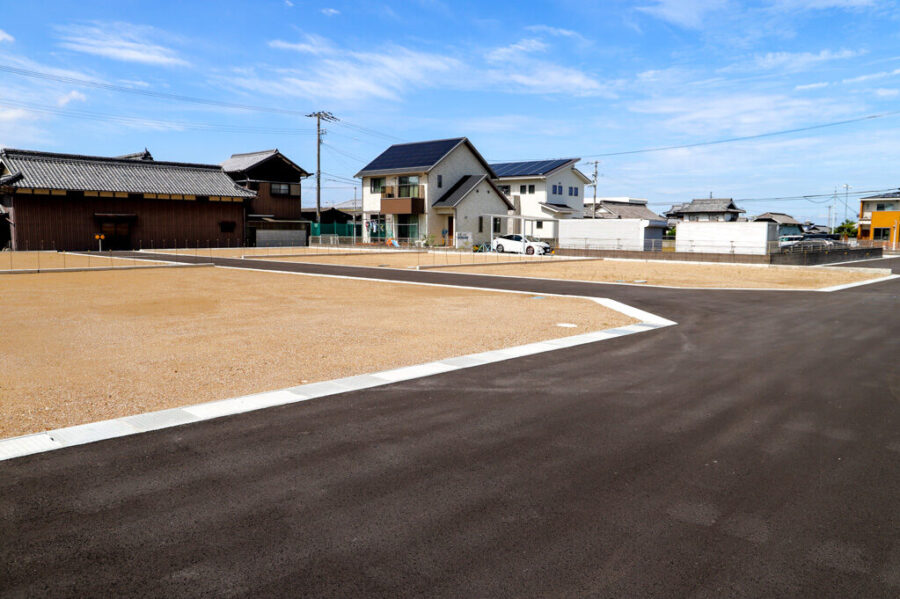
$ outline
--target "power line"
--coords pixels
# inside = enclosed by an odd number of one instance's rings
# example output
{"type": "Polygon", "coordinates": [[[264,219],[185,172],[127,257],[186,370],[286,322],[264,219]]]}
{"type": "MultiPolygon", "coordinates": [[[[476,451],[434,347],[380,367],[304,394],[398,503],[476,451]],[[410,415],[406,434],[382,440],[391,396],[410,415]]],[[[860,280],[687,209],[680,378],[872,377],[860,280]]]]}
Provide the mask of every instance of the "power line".
{"type": "Polygon", "coordinates": [[[80,110],[62,109],[54,106],[4,100],[0,100],[0,106],[23,109],[32,112],[42,113],[84,120],[101,121],[117,123],[209,131],[217,131],[233,133],[251,133],[289,135],[314,135],[314,129],[302,129],[271,127],[263,127],[182,121],[174,121],[100,113],[80,110]]]}
{"type": "MultiPolygon", "coordinates": [[[[775,197],[761,198],[738,198],[734,199],[734,203],[767,202],[776,202],[781,201],[785,202],[792,201],[805,201],[817,204],[825,204],[829,203],[834,195],[834,192],[823,194],[813,194],[775,197]],[[820,199],[824,201],[815,201],[820,199]]],[[[895,187],[886,189],[871,190],[848,193],[849,196],[858,197],[862,197],[868,195],[875,195],[888,192],[896,191],[895,187]]],[[[651,202],[647,205],[671,205],[671,202],[651,202]]]]}

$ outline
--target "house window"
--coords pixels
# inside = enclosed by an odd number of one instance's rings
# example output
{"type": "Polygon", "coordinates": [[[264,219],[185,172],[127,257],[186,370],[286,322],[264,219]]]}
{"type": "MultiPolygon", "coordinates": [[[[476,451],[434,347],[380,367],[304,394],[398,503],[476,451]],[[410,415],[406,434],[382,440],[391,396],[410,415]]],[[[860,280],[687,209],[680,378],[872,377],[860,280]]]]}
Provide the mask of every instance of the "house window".
{"type": "Polygon", "coordinates": [[[876,205],[876,211],[884,211],[885,209],[885,204],[883,203],[879,203],[877,204],[876,205]]]}
{"type": "Polygon", "coordinates": [[[505,195],[510,195],[511,191],[511,186],[509,185],[500,185],[499,188],[505,195]]]}
{"type": "Polygon", "coordinates": [[[520,194],[524,194],[527,193],[527,186],[525,185],[520,185],[520,194]]]}
{"type": "Polygon", "coordinates": [[[442,175],[439,174],[437,177],[437,186],[438,188],[442,188],[442,184],[443,178],[442,180],[442,175]]]}
{"type": "Polygon", "coordinates": [[[494,234],[499,234],[501,231],[501,222],[500,218],[497,218],[491,217],[492,221],[492,229],[494,234]]]}
{"type": "Polygon", "coordinates": [[[574,190],[574,196],[578,197],[579,195],[579,189],[577,186],[573,188],[574,190]]]}
{"type": "Polygon", "coordinates": [[[483,231],[483,216],[479,216],[478,219],[478,233],[482,233],[483,231]]]}
{"type": "Polygon", "coordinates": [[[273,195],[288,195],[290,190],[289,184],[285,183],[270,183],[270,193],[273,195]]]}
{"type": "Polygon", "coordinates": [[[398,197],[403,198],[415,198],[419,197],[419,176],[400,176],[398,179],[398,197]]]}
{"type": "Polygon", "coordinates": [[[573,187],[569,187],[568,190],[568,195],[571,196],[569,197],[574,196],[574,189],[573,187]]]}
{"type": "MultiPolygon", "coordinates": [[[[528,185],[528,189],[527,193],[532,194],[536,193],[535,192],[535,185],[528,185]]],[[[522,194],[523,193],[525,193],[523,188],[522,194]]]]}
{"type": "Polygon", "coordinates": [[[888,226],[887,228],[873,228],[873,240],[880,241],[890,241],[891,237],[891,230],[888,226]]]}
{"type": "Polygon", "coordinates": [[[370,179],[370,189],[371,193],[375,194],[379,194],[383,193],[384,188],[385,184],[385,177],[375,177],[370,179]]]}
{"type": "Polygon", "coordinates": [[[541,220],[537,221],[536,222],[536,228],[539,229],[543,229],[543,221],[539,221],[541,220]]]}

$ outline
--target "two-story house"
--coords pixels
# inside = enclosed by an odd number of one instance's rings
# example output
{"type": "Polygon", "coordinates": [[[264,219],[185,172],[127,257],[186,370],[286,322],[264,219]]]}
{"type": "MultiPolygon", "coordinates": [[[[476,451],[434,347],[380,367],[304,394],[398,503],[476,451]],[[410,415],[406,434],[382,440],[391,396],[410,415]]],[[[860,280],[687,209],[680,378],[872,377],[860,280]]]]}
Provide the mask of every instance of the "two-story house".
{"type": "Polygon", "coordinates": [[[862,240],[867,240],[885,242],[892,244],[900,244],[900,191],[896,191],[867,197],[861,199],[859,219],[857,230],[857,239],[862,240]]]}
{"type": "Polygon", "coordinates": [[[567,158],[550,160],[496,163],[490,165],[497,174],[496,184],[512,201],[516,214],[524,217],[525,235],[548,239],[559,237],[556,221],[560,219],[582,218],[584,207],[584,186],[593,182],[574,166],[581,158],[567,158]]]}
{"type": "Polygon", "coordinates": [[[670,225],[681,221],[694,222],[735,222],[742,219],[741,215],[747,211],[738,208],[730,198],[709,198],[707,199],[693,199],[690,203],[673,206],[665,215],[669,220],[670,225]]]}
{"type": "Polygon", "coordinates": [[[238,184],[245,188],[256,192],[256,196],[245,205],[246,211],[244,237],[246,245],[304,245],[308,240],[310,223],[302,219],[301,194],[301,180],[311,175],[276,149],[249,153],[234,154],[222,164],[222,169],[238,184]]]}
{"type": "Polygon", "coordinates": [[[505,233],[506,221],[490,215],[507,215],[513,206],[493,181],[497,176],[490,166],[466,137],[391,145],[355,175],[362,180],[363,237],[365,241],[392,238],[411,240],[425,240],[435,244],[460,246],[467,242],[478,243],[489,240],[492,233],[505,233]]]}

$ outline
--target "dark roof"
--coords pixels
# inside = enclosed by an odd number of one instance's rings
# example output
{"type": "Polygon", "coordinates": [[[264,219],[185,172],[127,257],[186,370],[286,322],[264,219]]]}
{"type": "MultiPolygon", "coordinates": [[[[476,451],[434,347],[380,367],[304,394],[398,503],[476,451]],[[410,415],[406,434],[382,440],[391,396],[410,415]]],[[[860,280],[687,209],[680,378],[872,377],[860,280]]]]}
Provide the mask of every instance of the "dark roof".
{"type": "Polygon", "coordinates": [[[498,195],[500,199],[506,203],[509,208],[514,208],[508,199],[485,174],[480,175],[466,175],[462,177],[441,196],[432,206],[437,208],[448,207],[455,207],[465,199],[481,182],[486,180],[498,195]]]}
{"type": "Polygon", "coordinates": [[[712,198],[708,199],[694,199],[688,204],[681,207],[677,212],[686,213],[710,213],[727,212],[744,213],[745,211],[736,207],[731,198],[712,198]]]}
{"type": "Polygon", "coordinates": [[[498,178],[517,177],[537,177],[544,176],[565,166],[571,163],[574,164],[580,159],[577,158],[567,158],[563,159],[558,159],[514,162],[496,163],[491,164],[498,178]]]}
{"type": "Polygon", "coordinates": [[[495,172],[466,137],[399,144],[392,145],[357,173],[354,177],[359,177],[422,172],[428,172],[453,150],[461,144],[466,144],[491,177],[495,177],[495,172]]]}
{"type": "Polygon", "coordinates": [[[871,196],[860,198],[864,200],[877,199],[900,198],[900,190],[896,191],[871,196]]]}
{"type": "Polygon", "coordinates": [[[137,160],[150,161],[154,160],[152,155],[146,147],[145,150],[141,152],[132,153],[119,156],[115,158],[124,159],[137,160]]]}
{"type": "Polygon", "coordinates": [[[789,215],[784,213],[772,212],[766,212],[752,219],[755,221],[770,221],[782,225],[801,225],[801,223],[789,215]]]}
{"type": "Polygon", "coordinates": [[[546,202],[541,202],[540,205],[545,208],[553,212],[564,213],[572,213],[576,211],[566,204],[562,203],[546,202]]]}
{"type": "Polygon", "coordinates": [[[598,203],[596,215],[598,218],[615,219],[633,219],[656,220],[665,220],[663,217],[648,209],[646,203],[602,201],[598,203]],[[600,212],[604,210],[607,212],[600,212]]]}
{"type": "Polygon", "coordinates": [[[237,186],[224,172],[220,166],[184,163],[102,157],[8,149],[0,150],[0,160],[11,173],[21,173],[22,177],[8,184],[16,187],[115,192],[179,194],[207,196],[254,197],[256,193],[237,186]]]}
{"type": "Polygon", "coordinates": [[[230,158],[223,162],[221,166],[224,171],[229,174],[242,173],[273,158],[278,157],[300,172],[305,176],[311,175],[307,171],[286,157],[277,148],[275,149],[246,153],[232,154],[230,158]]]}

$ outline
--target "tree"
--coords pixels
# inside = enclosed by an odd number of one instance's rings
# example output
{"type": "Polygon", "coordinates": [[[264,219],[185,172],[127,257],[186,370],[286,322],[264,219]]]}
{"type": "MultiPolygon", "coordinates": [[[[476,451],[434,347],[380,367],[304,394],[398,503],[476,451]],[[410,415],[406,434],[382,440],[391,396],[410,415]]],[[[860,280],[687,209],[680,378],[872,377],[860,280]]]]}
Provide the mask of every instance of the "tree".
{"type": "Polygon", "coordinates": [[[840,225],[835,229],[835,233],[839,234],[844,237],[857,237],[857,229],[856,222],[849,219],[847,219],[840,225]]]}

